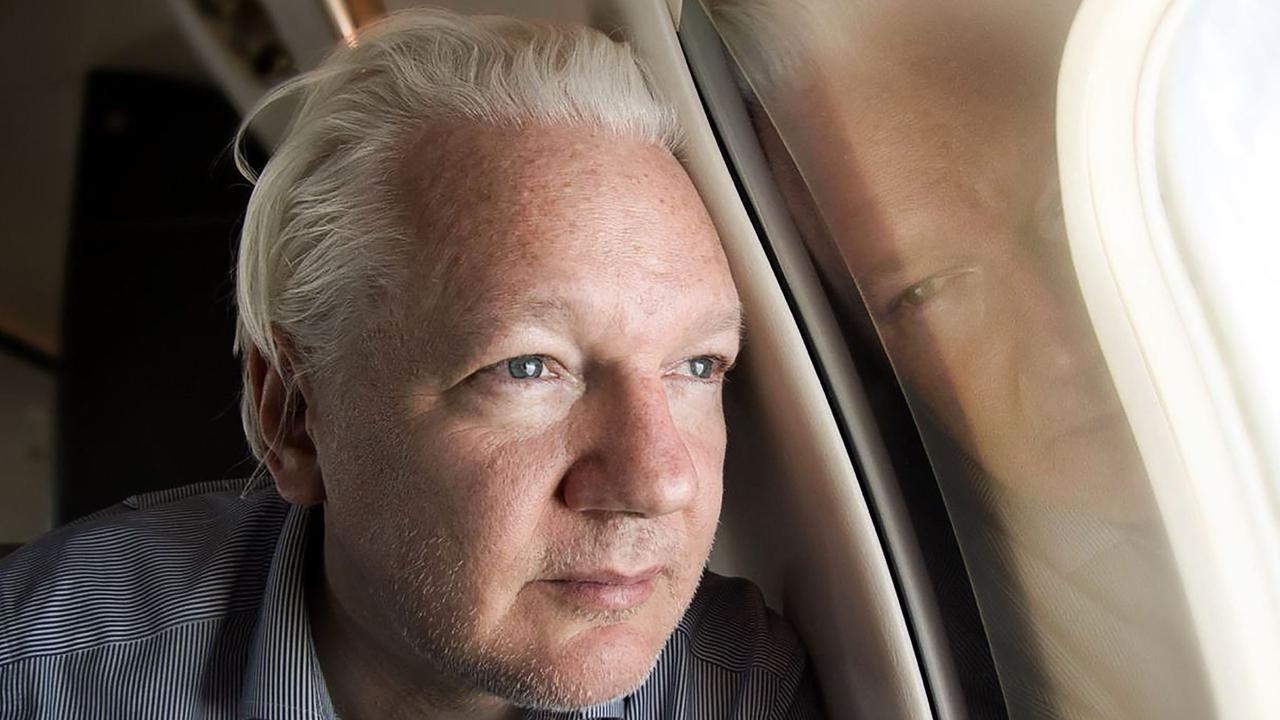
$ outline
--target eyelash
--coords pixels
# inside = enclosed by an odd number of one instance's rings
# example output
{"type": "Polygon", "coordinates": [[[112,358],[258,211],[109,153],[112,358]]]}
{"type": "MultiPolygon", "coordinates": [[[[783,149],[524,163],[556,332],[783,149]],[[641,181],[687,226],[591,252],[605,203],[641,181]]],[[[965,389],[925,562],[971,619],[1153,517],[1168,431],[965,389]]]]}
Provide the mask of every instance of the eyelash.
{"type": "MultiPolygon", "coordinates": [[[[528,384],[533,382],[557,379],[561,375],[555,369],[561,365],[548,355],[531,353],[506,358],[484,367],[476,373],[476,377],[493,376],[500,382],[516,384],[528,384]],[[508,370],[510,362],[522,358],[538,358],[543,364],[544,374],[534,378],[517,378],[511,377],[508,370]]],[[[733,369],[734,363],[723,356],[715,354],[694,355],[681,361],[680,365],[687,365],[693,361],[701,359],[708,360],[712,366],[710,377],[705,378],[689,373],[684,376],[696,382],[712,384],[722,382],[728,372],[733,369]]]]}
{"type": "Polygon", "coordinates": [[[888,315],[893,316],[922,309],[949,285],[971,274],[974,271],[967,269],[960,269],[936,274],[911,285],[891,300],[886,310],[888,315]],[[916,289],[924,287],[935,282],[936,286],[930,296],[917,303],[912,303],[907,297],[916,289]]]}
{"type": "Polygon", "coordinates": [[[705,354],[693,356],[681,361],[681,364],[688,364],[695,360],[704,359],[710,361],[712,368],[710,377],[704,378],[689,373],[688,377],[695,381],[710,384],[719,383],[723,381],[726,375],[733,367],[733,363],[725,357],[714,354],[705,354]]]}
{"type": "Polygon", "coordinates": [[[557,379],[561,374],[558,370],[562,366],[548,355],[533,353],[529,353],[502,359],[483,368],[476,373],[476,377],[492,376],[500,382],[521,385],[557,379]],[[543,373],[537,377],[529,378],[516,378],[509,376],[509,363],[522,358],[536,358],[542,363],[543,373]]]}

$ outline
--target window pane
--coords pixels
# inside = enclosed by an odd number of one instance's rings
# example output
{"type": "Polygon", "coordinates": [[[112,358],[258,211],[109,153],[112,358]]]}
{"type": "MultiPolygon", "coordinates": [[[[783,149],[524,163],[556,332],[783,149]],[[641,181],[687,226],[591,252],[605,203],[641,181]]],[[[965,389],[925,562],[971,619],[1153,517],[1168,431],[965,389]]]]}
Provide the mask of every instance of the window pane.
{"type": "Polygon", "coordinates": [[[739,69],[755,127],[777,183],[814,258],[844,263],[874,320],[865,340],[883,342],[924,437],[975,591],[1012,718],[1209,717],[1214,716],[1182,588],[1142,461],[1080,296],[1062,220],[1055,137],[1055,89],[1062,49],[1077,5],[1075,1],[959,0],[706,0],[709,11],[739,69]]]}

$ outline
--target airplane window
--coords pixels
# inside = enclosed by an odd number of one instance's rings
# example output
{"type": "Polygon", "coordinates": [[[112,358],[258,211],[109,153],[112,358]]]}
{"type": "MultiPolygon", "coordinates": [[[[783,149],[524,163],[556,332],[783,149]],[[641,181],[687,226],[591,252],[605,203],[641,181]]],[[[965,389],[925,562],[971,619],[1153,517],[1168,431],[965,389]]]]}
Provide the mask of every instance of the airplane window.
{"type": "Polygon", "coordinates": [[[1214,717],[1213,705],[1183,586],[1137,445],[1080,294],[1063,220],[1055,131],[1057,74],[1077,0],[1030,4],[1006,0],[847,2],[836,0],[705,0],[705,6],[734,60],[760,145],[807,249],[824,272],[851,275],[872,320],[850,343],[881,342],[908,399],[957,535],[1011,718],[1214,717]]]}
{"type": "Polygon", "coordinates": [[[1280,253],[1272,208],[1275,169],[1280,157],[1280,87],[1275,80],[1280,64],[1280,6],[1231,0],[1194,5],[1187,13],[1169,49],[1153,124],[1157,174],[1170,229],[1187,264],[1194,268],[1199,295],[1236,379],[1245,418],[1271,478],[1280,478],[1280,449],[1266,439],[1280,436],[1280,376],[1273,371],[1280,357],[1280,335],[1257,331],[1267,323],[1279,301],[1273,281],[1280,269],[1280,253]]]}

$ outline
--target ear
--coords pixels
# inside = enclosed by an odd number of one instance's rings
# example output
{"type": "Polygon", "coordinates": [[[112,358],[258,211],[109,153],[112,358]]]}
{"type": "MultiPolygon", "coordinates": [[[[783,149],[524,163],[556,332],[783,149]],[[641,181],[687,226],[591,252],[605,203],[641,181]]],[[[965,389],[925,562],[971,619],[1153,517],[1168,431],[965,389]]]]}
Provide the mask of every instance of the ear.
{"type": "Polygon", "coordinates": [[[248,350],[247,366],[253,401],[257,409],[257,430],[261,445],[265,450],[264,461],[275,480],[279,494],[290,503],[301,505],[315,505],[325,500],[322,475],[315,443],[308,426],[307,400],[303,390],[296,381],[291,365],[286,360],[281,368],[274,367],[254,346],[248,350]]]}

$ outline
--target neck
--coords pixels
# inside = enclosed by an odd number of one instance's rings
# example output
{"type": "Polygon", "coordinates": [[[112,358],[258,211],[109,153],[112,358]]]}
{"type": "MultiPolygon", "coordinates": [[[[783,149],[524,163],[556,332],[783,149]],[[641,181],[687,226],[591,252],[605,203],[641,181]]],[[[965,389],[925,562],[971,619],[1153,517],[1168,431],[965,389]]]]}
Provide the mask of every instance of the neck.
{"type": "MultiPolygon", "coordinates": [[[[344,720],[431,718],[439,720],[513,720],[520,717],[520,711],[502,700],[464,685],[442,673],[436,666],[416,653],[394,634],[375,630],[390,625],[351,611],[359,604],[343,602],[341,588],[342,562],[330,552],[331,544],[315,542],[312,546],[317,552],[308,552],[307,586],[305,592],[309,622],[317,656],[335,711],[344,720]]],[[[319,532],[312,539],[319,540],[319,532]]]]}

